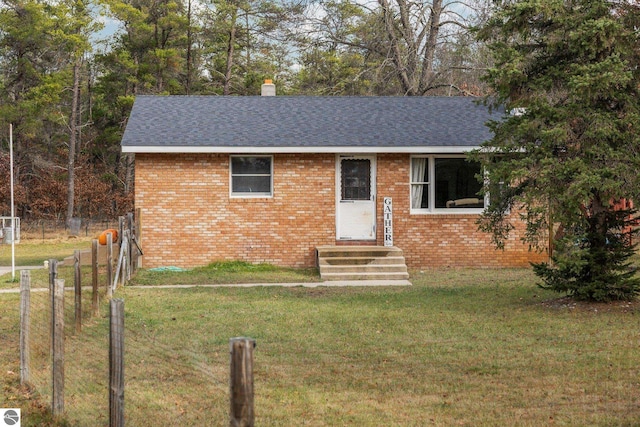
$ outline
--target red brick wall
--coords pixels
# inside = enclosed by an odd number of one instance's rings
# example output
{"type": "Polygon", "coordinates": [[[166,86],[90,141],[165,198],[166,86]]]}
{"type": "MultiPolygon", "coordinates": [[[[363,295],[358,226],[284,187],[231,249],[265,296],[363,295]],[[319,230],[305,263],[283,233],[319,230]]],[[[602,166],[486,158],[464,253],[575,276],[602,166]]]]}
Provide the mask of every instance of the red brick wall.
{"type": "MultiPolygon", "coordinates": [[[[274,154],[274,196],[270,198],[237,199],[229,197],[229,154],[136,154],[136,208],[140,209],[142,226],[143,264],[145,268],[164,266],[191,267],[205,265],[216,260],[242,260],[298,267],[315,265],[315,246],[335,244],[335,154],[274,154]]],[[[394,244],[404,250],[408,266],[413,267],[446,266],[504,266],[527,265],[533,254],[519,243],[515,234],[504,252],[494,250],[488,236],[476,230],[475,215],[409,215],[409,155],[379,155],[377,168],[378,218],[378,244],[382,245],[382,199],[393,196],[394,244]]]]}
{"type": "Polygon", "coordinates": [[[141,209],[143,252],[143,265],[147,268],[172,265],[184,267],[202,266],[216,260],[243,260],[291,266],[315,266],[315,246],[331,244],[335,241],[334,172],[335,159],[334,155],[274,155],[274,197],[242,199],[229,197],[229,155],[176,155],[136,154],[136,207],[141,209]]]}

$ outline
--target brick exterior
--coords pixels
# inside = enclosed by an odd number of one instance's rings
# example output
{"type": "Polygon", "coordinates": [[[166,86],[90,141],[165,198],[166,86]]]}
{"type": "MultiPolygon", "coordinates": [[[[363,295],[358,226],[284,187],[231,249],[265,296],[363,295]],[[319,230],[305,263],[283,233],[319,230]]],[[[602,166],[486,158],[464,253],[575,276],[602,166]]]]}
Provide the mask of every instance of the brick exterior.
{"type": "Polygon", "coordinates": [[[386,197],[393,197],[393,232],[394,246],[403,249],[407,264],[411,268],[456,266],[473,267],[505,267],[528,266],[530,261],[540,262],[547,259],[546,255],[527,250],[528,246],[523,245],[520,239],[524,230],[524,225],[514,214],[511,220],[516,229],[512,232],[504,250],[497,250],[491,242],[489,234],[478,231],[476,221],[479,215],[471,214],[409,214],[410,204],[409,175],[410,162],[408,154],[388,155],[378,155],[377,161],[378,175],[377,181],[378,209],[378,243],[383,244],[383,230],[381,225],[382,211],[382,200],[386,197]]]}
{"type": "MultiPolygon", "coordinates": [[[[281,266],[310,267],[315,265],[315,246],[335,244],[335,176],[336,158],[334,154],[275,154],[273,158],[274,184],[273,198],[229,198],[229,154],[136,154],[135,202],[141,213],[141,241],[144,252],[143,263],[145,268],[164,266],[192,267],[205,265],[215,260],[243,260],[251,262],[266,262],[281,266]]],[[[488,235],[477,231],[476,215],[460,214],[409,215],[409,154],[382,154],[377,156],[377,245],[383,245],[382,202],[384,197],[393,197],[394,245],[403,250],[409,267],[474,266],[525,266],[529,261],[545,259],[544,255],[531,252],[520,243],[518,232],[522,233],[523,225],[514,219],[516,230],[504,251],[494,250],[488,235]]]]}

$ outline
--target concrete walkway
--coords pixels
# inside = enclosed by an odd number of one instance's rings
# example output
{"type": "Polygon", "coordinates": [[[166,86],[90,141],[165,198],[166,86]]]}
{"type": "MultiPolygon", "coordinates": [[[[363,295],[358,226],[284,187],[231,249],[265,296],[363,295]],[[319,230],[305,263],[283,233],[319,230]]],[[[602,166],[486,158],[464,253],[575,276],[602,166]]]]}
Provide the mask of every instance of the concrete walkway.
{"type": "MultiPolygon", "coordinates": [[[[21,269],[22,270],[42,269],[45,266],[41,265],[39,266],[15,266],[15,273],[16,277],[19,277],[21,269]]],[[[0,266],[0,276],[1,276],[5,274],[10,274],[12,270],[12,266],[0,266]]]]}
{"type": "Polygon", "coordinates": [[[124,286],[130,289],[143,289],[147,288],[158,289],[175,289],[200,288],[213,288],[236,287],[248,288],[253,287],[306,287],[310,288],[321,287],[369,287],[392,286],[411,286],[412,284],[407,280],[352,280],[350,281],[333,281],[311,282],[277,283],[257,283],[235,284],[204,284],[182,285],[167,285],[145,286],[124,286]]]}
{"type": "MultiPolygon", "coordinates": [[[[125,286],[125,288],[132,289],[178,289],[201,288],[225,288],[232,287],[241,288],[264,287],[305,287],[309,288],[324,287],[367,287],[412,286],[411,282],[407,280],[352,280],[350,281],[334,281],[312,282],[272,283],[255,283],[233,284],[201,284],[179,285],[165,285],[125,286]]],[[[0,294],[20,293],[19,287],[7,289],[0,289],[0,294]]],[[[44,267],[16,267],[16,277],[19,277],[19,270],[43,268],[44,267]]],[[[6,272],[4,267],[0,267],[0,276],[11,272],[10,266],[6,272]]],[[[49,290],[46,288],[35,288],[31,291],[44,291],[49,290]]],[[[65,290],[73,290],[73,287],[66,287],[65,290]]],[[[83,289],[92,289],[88,286],[83,286],[83,289]]]]}

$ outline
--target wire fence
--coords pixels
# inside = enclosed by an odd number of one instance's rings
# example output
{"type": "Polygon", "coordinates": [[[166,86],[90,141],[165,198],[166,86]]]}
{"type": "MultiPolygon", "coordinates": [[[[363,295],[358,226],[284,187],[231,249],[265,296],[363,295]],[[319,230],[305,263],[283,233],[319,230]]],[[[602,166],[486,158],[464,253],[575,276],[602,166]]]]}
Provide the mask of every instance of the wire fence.
{"type": "Polygon", "coordinates": [[[213,365],[207,354],[188,348],[160,342],[155,332],[125,318],[125,371],[126,375],[125,408],[128,426],[147,426],[152,418],[155,425],[178,425],[203,426],[228,425],[228,396],[229,388],[228,365],[213,365]]]}
{"type": "MultiPolygon", "coordinates": [[[[85,426],[96,425],[96,420],[104,419],[108,422],[108,401],[107,397],[109,349],[103,330],[108,324],[105,314],[106,302],[98,305],[96,311],[92,304],[94,299],[92,287],[85,287],[79,295],[73,287],[65,283],[62,304],[63,333],[56,338],[63,340],[63,417],[73,425],[85,426]],[[78,313],[78,302],[81,309],[78,313]]],[[[31,284],[31,290],[29,299],[28,352],[28,373],[25,381],[40,398],[42,402],[53,409],[56,403],[53,392],[55,377],[53,366],[54,354],[53,341],[56,337],[52,320],[53,316],[54,299],[49,282],[37,278],[31,284]]],[[[106,284],[97,289],[99,301],[106,301],[106,284]]],[[[20,329],[26,329],[24,323],[20,329]]],[[[24,280],[24,272],[20,280],[24,280]]]]}
{"type": "Polygon", "coordinates": [[[118,227],[118,219],[109,218],[101,219],[96,219],[74,218],[69,225],[63,220],[49,220],[39,219],[35,220],[23,219],[20,223],[20,232],[21,240],[47,240],[70,236],[79,237],[87,237],[96,235],[102,231],[118,227]]]}
{"type": "MultiPolygon", "coordinates": [[[[29,349],[26,362],[28,363],[28,374],[23,376],[23,382],[27,382],[41,397],[44,402],[51,402],[51,302],[51,298],[48,287],[48,283],[37,283],[31,283],[34,288],[30,294],[30,322],[28,340],[26,344],[29,349]]],[[[21,325],[21,333],[25,334],[25,324],[21,325]]]]}
{"type": "MultiPolygon", "coordinates": [[[[126,387],[124,398],[128,426],[148,426],[151,419],[156,425],[224,425],[228,423],[228,402],[229,382],[228,365],[213,365],[209,354],[161,342],[154,330],[126,316],[124,332],[126,387]]],[[[82,293],[82,331],[76,331],[74,295],[73,287],[65,286],[64,299],[64,382],[62,418],[72,426],[108,426],[110,417],[110,338],[109,305],[104,288],[100,290],[100,303],[97,315],[91,309],[92,293],[87,291],[82,293]]],[[[54,376],[52,362],[52,299],[48,288],[42,283],[35,283],[41,287],[32,290],[30,300],[31,312],[29,378],[28,383],[44,404],[52,408],[56,405],[53,393],[54,376]]]]}
{"type": "MultiPolygon", "coordinates": [[[[58,265],[56,260],[50,260],[48,277],[21,272],[21,306],[28,307],[26,311],[21,308],[21,336],[26,335],[21,342],[21,377],[55,416],[72,426],[103,426],[114,425],[114,419],[124,420],[123,412],[114,416],[114,375],[114,348],[121,346],[124,350],[123,366],[126,373],[126,387],[122,392],[128,426],[146,426],[153,420],[154,425],[229,425],[229,373],[227,364],[211,363],[214,357],[205,350],[197,350],[184,345],[162,341],[162,333],[136,317],[134,313],[123,313],[124,337],[114,337],[119,344],[114,347],[113,315],[110,311],[111,298],[117,284],[125,285],[127,275],[124,266],[134,264],[131,260],[112,259],[107,255],[107,265],[99,265],[95,240],[91,266],[81,266],[80,255],[76,253],[74,266],[58,265]],[[113,277],[113,267],[122,264],[121,275],[113,277]]],[[[238,407],[244,417],[244,405],[253,406],[253,392],[243,394],[245,398],[238,407]]],[[[120,250],[120,255],[131,256],[134,251],[120,250]]],[[[126,231],[119,243],[124,246],[127,235],[126,231]]],[[[127,298],[125,290],[117,295],[127,298]]]]}
{"type": "Polygon", "coordinates": [[[109,425],[109,319],[106,314],[108,307],[107,302],[117,284],[123,285],[130,276],[138,254],[129,247],[136,230],[132,215],[126,220],[123,216],[118,222],[120,231],[109,234],[106,239],[106,248],[100,256],[98,240],[94,240],[90,254],[75,250],[73,266],[58,265],[57,259],[49,260],[48,278],[41,274],[34,275],[33,281],[29,270],[21,272],[21,380],[30,387],[51,410],[54,416],[61,418],[72,425],[84,426],[109,425]],[[115,247],[121,258],[113,258],[115,234],[119,237],[115,247]],[[118,266],[115,281],[113,269],[114,264],[118,266]]]}

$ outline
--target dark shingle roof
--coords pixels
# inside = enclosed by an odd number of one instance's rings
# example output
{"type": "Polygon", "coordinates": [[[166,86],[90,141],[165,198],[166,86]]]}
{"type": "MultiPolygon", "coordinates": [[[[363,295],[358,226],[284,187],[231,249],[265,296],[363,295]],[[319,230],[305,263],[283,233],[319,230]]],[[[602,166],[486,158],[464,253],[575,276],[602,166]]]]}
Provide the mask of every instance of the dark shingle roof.
{"type": "Polygon", "coordinates": [[[381,152],[408,149],[412,151],[426,147],[475,147],[491,136],[485,124],[489,119],[498,119],[498,113],[490,115],[487,108],[477,103],[477,99],[462,97],[313,97],[299,96],[287,97],[159,96],[137,96],[122,141],[123,152],[240,151],[248,149],[270,151],[328,151],[352,148],[356,151],[364,149],[381,152]]]}

